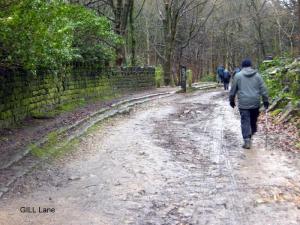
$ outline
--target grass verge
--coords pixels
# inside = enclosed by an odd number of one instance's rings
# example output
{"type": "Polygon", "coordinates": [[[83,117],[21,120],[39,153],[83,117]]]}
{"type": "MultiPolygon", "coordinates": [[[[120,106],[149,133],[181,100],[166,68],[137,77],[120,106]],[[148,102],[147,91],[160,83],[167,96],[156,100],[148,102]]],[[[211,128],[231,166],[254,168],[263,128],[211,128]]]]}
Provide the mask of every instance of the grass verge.
{"type": "Polygon", "coordinates": [[[35,145],[31,145],[31,154],[39,158],[46,158],[51,157],[56,158],[66,154],[68,152],[72,151],[79,144],[79,140],[80,139],[76,138],[70,141],[63,141],[59,139],[58,133],[54,131],[54,132],[49,133],[47,136],[47,142],[40,146],[35,145]]]}

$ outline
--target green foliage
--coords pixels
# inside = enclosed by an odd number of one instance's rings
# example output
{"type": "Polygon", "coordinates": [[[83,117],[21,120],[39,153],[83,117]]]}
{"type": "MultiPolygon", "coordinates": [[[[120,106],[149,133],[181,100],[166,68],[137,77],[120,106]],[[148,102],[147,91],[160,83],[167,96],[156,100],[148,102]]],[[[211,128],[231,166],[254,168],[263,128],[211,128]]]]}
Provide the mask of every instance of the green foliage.
{"type": "Polygon", "coordinates": [[[123,40],[119,37],[112,31],[111,26],[108,20],[104,17],[99,17],[93,12],[82,7],[77,6],[69,6],[69,17],[72,19],[74,28],[74,45],[78,50],[78,55],[86,61],[95,61],[104,60],[108,61],[115,58],[115,51],[114,47],[120,45],[124,44],[123,40]]]}
{"type": "Polygon", "coordinates": [[[155,72],[155,79],[156,87],[158,87],[158,88],[162,86],[163,86],[164,82],[164,80],[163,69],[161,65],[160,65],[156,67],[155,72]]]}
{"type": "Polygon", "coordinates": [[[193,79],[193,74],[192,70],[188,69],[187,72],[187,77],[188,87],[192,88],[190,87],[192,87],[193,79]]]}
{"type": "Polygon", "coordinates": [[[273,68],[281,68],[286,66],[292,63],[293,61],[293,59],[288,57],[277,57],[272,60],[267,60],[260,64],[259,69],[260,71],[264,71],[273,68]]]}
{"type": "Polygon", "coordinates": [[[272,116],[276,116],[283,111],[281,110],[283,109],[278,109],[274,110],[271,114],[272,116]]]}
{"type": "Polygon", "coordinates": [[[209,74],[202,76],[200,80],[202,82],[215,82],[216,80],[216,76],[213,74],[209,74]]]}
{"type": "Polygon", "coordinates": [[[67,4],[62,0],[52,0],[48,1],[36,0],[22,0],[10,5],[9,9],[0,13],[0,65],[8,67],[15,65],[21,66],[28,70],[35,71],[39,68],[49,68],[54,69],[59,68],[64,64],[76,60],[89,61],[102,59],[107,61],[113,59],[114,55],[113,46],[122,43],[121,39],[116,36],[111,29],[110,24],[106,18],[97,16],[95,13],[80,6],[67,4]]]}
{"type": "Polygon", "coordinates": [[[274,98],[277,96],[283,97],[284,99],[288,99],[289,101],[296,102],[299,98],[299,93],[300,89],[299,84],[299,77],[300,63],[296,61],[292,63],[292,59],[288,58],[276,58],[275,60],[267,62],[261,64],[260,69],[269,91],[270,98],[274,98]],[[288,90],[283,92],[283,91],[288,86],[288,90]]]}
{"type": "Polygon", "coordinates": [[[46,142],[43,146],[31,145],[31,154],[37,157],[42,158],[46,158],[50,156],[53,157],[57,157],[61,156],[74,149],[77,144],[78,146],[79,140],[77,139],[72,139],[71,141],[65,140],[66,141],[61,141],[60,142],[58,133],[55,130],[47,135],[47,140],[46,142]]]}

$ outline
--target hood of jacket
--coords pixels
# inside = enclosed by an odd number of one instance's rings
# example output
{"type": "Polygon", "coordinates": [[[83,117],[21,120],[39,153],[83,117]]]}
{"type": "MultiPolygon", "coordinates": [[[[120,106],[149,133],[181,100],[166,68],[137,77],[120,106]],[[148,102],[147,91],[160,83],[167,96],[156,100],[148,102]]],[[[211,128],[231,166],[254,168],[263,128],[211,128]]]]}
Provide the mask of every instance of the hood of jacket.
{"type": "Polygon", "coordinates": [[[254,76],[257,72],[258,71],[250,67],[245,67],[247,68],[243,68],[241,72],[244,76],[249,77],[250,77],[254,76]]]}

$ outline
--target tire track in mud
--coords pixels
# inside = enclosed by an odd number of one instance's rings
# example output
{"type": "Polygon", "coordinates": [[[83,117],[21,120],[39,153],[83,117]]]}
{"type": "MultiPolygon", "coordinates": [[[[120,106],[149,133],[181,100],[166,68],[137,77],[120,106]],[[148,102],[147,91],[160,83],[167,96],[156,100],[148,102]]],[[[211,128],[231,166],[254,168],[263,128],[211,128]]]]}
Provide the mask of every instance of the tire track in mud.
{"type": "Polygon", "coordinates": [[[240,199],[241,195],[240,197],[237,191],[239,188],[234,172],[231,161],[229,153],[226,145],[224,142],[224,127],[225,113],[224,115],[225,110],[226,109],[222,108],[221,116],[222,118],[220,128],[221,126],[221,140],[220,145],[221,143],[221,148],[220,154],[222,154],[223,155],[225,160],[226,166],[229,172],[230,182],[230,190],[232,195],[230,199],[231,203],[233,207],[233,211],[235,218],[231,218],[231,224],[248,224],[247,220],[245,218],[245,211],[244,213],[245,208],[243,203],[240,199]]]}
{"type": "MultiPolygon", "coordinates": [[[[260,149],[261,141],[259,137],[255,141],[255,148],[248,151],[241,150],[240,124],[237,115],[228,106],[225,92],[215,91],[206,93],[200,92],[188,95],[179,95],[140,106],[129,115],[106,126],[85,138],[74,158],[63,166],[49,169],[49,178],[41,169],[40,176],[47,183],[40,188],[32,188],[30,194],[7,199],[5,208],[0,203],[0,219],[2,208],[10,213],[22,202],[43,203],[50,192],[52,205],[65,212],[57,214],[50,225],[64,224],[143,225],[242,225],[247,224],[264,225],[269,224],[284,225],[297,224],[298,212],[294,205],[282,205],[277,202],[259,205],[256,200],[261,191],[267,192],[276,187],[279,191],[286,190],[284,175],[293,170],[289,175],[289,181],[294,181],[297,187],[297,177],[300,173],[292,167],[287,169],[283,161],[278,168],[276,160],[281,160],[274,151],[274,158],[260,149]],[[79,180],[69,180],[71,175],[77,176],[79,180]],[[55,178],[52,186],[49,181],[55,178]]],[[[24,216],[14,214],[15,224],[23,224],[24,216]]],[[[35,220],[30,224],[42,224],[45,220],[42,216],[35,220]]],[[[26,183],[38,184],[33,175],[26,183]]],[[[294,187],[290,185],[291,193],[296,193],[294,187]]]]}
{"type": "MultiPolygon", "coordinates": [[[[226,150],[223,137],[224,123],[223,125],[224,115],[223,108],[218,101],[212,99],[225,95],[223,94],[213,94],[209,99],[202,99],[198,97],[191,99],[192,103],[184,104],[180,106],[177,114],[170,117],[167,121],[163,121],[157,124],[155,139],[159,140],[158,145],[170,150],[175,160],[182,162],[182,167],[185,168],[187,163],[193,166],[188,169],[191,174],[191,179],[200,181],[192,191],[192,194],[198,195],[198,199],[193,209],[193,213],[189,219],[182,220],[182,216],[178,212],[177,219],[171,222],[184,222],[188,224],[247,224],[242,211],[245,208],[241,205],[240,197],[236,192],[238,189],[236,179],[233,173],[230,156],[226,150]],[[167,130],[160,131],[163,126],[167,130]],[[163,145],[160,139],[164,140],[163,145]],[[191,170],[190,168],[195,168],[196,170],[191,170]],[[190,135],[181,135],[185,133],[190,135]],[[222,195],[227,197],[221,197],[222,195]]],[[[188,186],[192,186],[193,181],[186,179],[188,186]]],[[[242,154],[239,150],[236,154],[242,154]]]]}

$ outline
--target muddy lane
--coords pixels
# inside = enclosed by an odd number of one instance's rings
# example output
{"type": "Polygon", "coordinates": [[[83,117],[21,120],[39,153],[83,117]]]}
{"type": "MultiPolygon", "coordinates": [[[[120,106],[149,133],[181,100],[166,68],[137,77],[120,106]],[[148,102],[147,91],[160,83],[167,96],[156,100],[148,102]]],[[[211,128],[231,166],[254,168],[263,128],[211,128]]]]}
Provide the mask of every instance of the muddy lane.
{"type": "Polygon", "coordinates": [[[73,152],[65,157],[37,168],[26,176],[18,180],[14,188],[0,200],[0,224],[7,225],[18,224],[85,225],[162,224],[166,225],[185,224],[216,224],[229,225],[242,224],[281,225],[300,224],[300,165],[298,157],[274,148],[264,149],[264,134],[258,133],[254,140],[253,149],[245,151],[241,147],[241,139],[238,113],[228,106],[227,93],[220,91],[199,92],[188,95],[178,95],[163,99],[159,99],[136,108],[130,115],[107,121],[96,129],[85,136],[73,152]],[[38,212],[44,208],[54,208],[56,212],[38,212]],[[29,207],[27,212],[21,213],[20,207],[29,207]]]}

